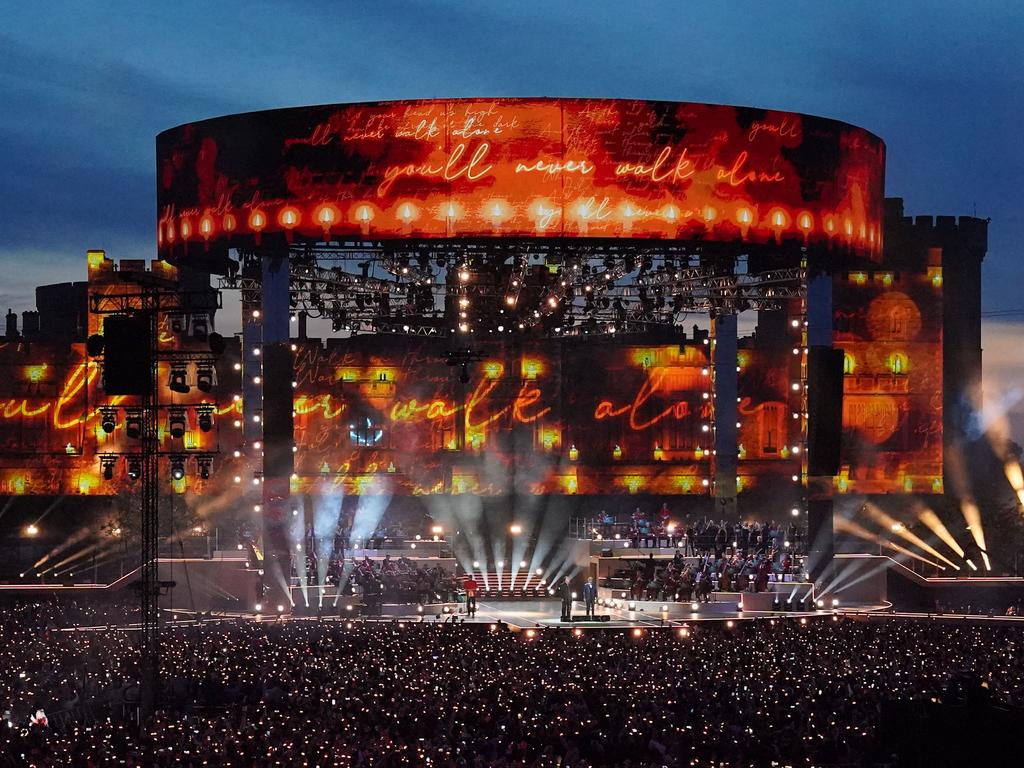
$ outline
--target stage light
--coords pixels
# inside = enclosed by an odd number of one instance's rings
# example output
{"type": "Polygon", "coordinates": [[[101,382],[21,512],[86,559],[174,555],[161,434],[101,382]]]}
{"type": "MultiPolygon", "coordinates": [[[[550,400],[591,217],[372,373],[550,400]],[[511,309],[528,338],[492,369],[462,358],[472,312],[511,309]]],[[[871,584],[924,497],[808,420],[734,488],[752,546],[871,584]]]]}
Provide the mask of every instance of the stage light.
{"type": "Polygon", "coordinates": [[[142,415],[140,411],[134,410],[126,411],[125,426],[125,430],[126,436],[132,439],[139,439],[142,434],[142,415]]]}
{"type": "Polygon", "coordinates": [[[206,365],[197,366],[196,377],[196,387],[201,391],[205,393],[211,392],[214,384],[214,370],[212,366],[206,365]]]}
{"type": "Polygon", "coordinates": [[[27,526],[24,530],[25,535],[29,537],[36,537],[39,533],[39,529],[36,524],[32,523],[27,526]]]}
{"type": "Polygon", "coordinates": [[[543,569],[538,567],[535,571],[535,575],[540,576],[542,575],[543,571],[543,569]]]}
{"type": "Polygon", "coordinates": [[[735,622],[732,620],[728,620],[726,623],[727,628],[732,628],[735,626],[735,622]]]}
{"type": "Polygon", "coordinates": [[[283,613],[284,611],[284,606],[279,604],[277,607],[277,612],[279,613],[283,613]]]}
{"type": "Polygon", "coordinates": [[[141,474],[141,465],[139,459],[133,458],[129,458],[127,461],[128,465],[127,474],[129,480],[133,482],[139,478],[141,474]]]}
{"type": "Polygon", "coordinates": [[[113,479],[113,473],[117,462],[117,458],[113,456],[105,456],[101,458],[101,469],[103,478],[108,481],[113,479]]]}
{"type": "Polygon", "coordinates": [[[258,613],[262,611],[263,607],[261,603],[256,603],[254,606],[254,610],[258,613]]]}
{"type": "Polygon", "coordinates": [[[190,391],[190,387],[187,381],[187,372],[185,367],[180,365],[175,365],[171,367],[169,375],[168,387],[171,391],[179,393],[186,394],[190,391]]]}
{"type": "Polygon", "coordinates": [[[525,568],[527,565],[526,561],[520,561],[520,568],[525,568]]]}
{"type": "Polygon", "coordinates": [[[496,564],[498,568],[503,568],[504,566],[504,561],[502,560],[498,560],[496,564]]]}
{"type": "Polygon", "coordinates": [[[643,632],[642,628],[638,627],[634,627],[636,628],[633,628],[632,633],[634,637],[638,637],[642,636],[643,632]]]}
{"type": "Polygon", "coordinates": [[[473,569],[477,569],[481,566],[480,565],[479,561],[473,561],[472,565],[473,569]]]}
{"type": "Polygon", "coordinates": [[[210,432],[213,426],[213,416],[214,410],[212,406],[201,405],[197,407],[197,421],[199,429],[203,432],[206,433],[210,432]]]}
{"type": "Polygon", "coordinates": [[[578,637],[582,635],[584,631],[580,628],[575,628],[573,631],[574,636],[578,637]]]}
{"type": "Polygon", "coordinates": [[[116,427],[118,409],[109,407],[100,407],[101,421],[101,427],[104,432],[108,434],[112,433],[116,427]]]}
{"type": "Polygon", "coordinates": [[[832,600],[832,604],[833,608],[838,607],[839,603],[840,602],[838,598],[833,598],[832,600]]]}
{"type": "Polygon", "coordinates": [[[197,462],[198,472],[200,479],[207,480],[210,478],[212,465],[212,459],[206,456],[197,458],[197,462]]]}
{"type": "Polygon", "coordinates": [[[518,535],[522,533],[522,529],[521,525],[517,524],[512,524],[509,530],[512,535],[518,535]]]}
{"type": "Polygon", "coordinates": [[[173,408],[169,410],[168,421],[168,431],[172,438],[177,439],[183,438],[187,428],[187,422],[184,409],[178,408],[173,408]]]}
{"type": "Polygon", "coordinates": [[[699,610],[699,604],[696,602],[691,602],[691,611],[695,612],[699,610]]]}
{"type": "Polygon", "coordinates": [[[178,456],[172,456],[170,460],[171,472],[171,476],[173,480],[178,481],[182,480],[185,475],[185,461],[184,457],[178,456]]]}
{"type": "Polygon", "coordinates": [[[199,341],[206,341],[208,337],[208,318],[204,315],[197,315],[192,317],[192,334],[193,338],[199,341]]]}

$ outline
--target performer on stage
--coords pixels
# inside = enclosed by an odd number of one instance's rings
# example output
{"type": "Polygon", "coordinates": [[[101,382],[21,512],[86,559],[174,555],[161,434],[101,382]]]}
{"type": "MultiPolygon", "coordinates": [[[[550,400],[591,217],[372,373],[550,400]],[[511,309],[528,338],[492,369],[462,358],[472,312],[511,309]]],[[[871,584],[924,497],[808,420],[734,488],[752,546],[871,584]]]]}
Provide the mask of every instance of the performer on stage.
{"type": "Polygon", "coordinates": [[[571,621],[571,615],[573,599],[570,580],[570,576],[565,576],[563,581],[558,588],[557,593],[561,600],[561,621],[571,621]]]}
{"type": "Polygon", "coordinates": [[[596,586],[593,581],[592,577],[589,576],[583,588],[583,599],[585,603],[586,617],[591,620],[594,620],[594,611],[596,600],[596,586]]]}
{"type": "Polygon", "coordinates": [[[466,593],[466,613],[471,617],[475,617],[476,609],[476,600],[478,588],[478,584],[475,580],[472,575],[468,575],[463,583],[463,587],[466,593]]]}

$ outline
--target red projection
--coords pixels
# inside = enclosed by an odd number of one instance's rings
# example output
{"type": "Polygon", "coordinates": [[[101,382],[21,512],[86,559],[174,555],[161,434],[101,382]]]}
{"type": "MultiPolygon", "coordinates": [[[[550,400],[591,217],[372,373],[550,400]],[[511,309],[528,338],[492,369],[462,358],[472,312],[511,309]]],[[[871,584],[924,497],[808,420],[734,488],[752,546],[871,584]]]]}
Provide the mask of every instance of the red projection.
{"type": "Polygon", "coordinates": [[[158,188],[158,248],[163,258],[188,259],[215,248],[361,237],[383,239],[526,237],[646,238],[761,243],[788,240],[847,249],[876,259],[881,251],[884,151],[881,140],[864,130],[832,120],[785,112],[693,103],[563,99],[498,99],[494,100],[438,100],[313,106],[227,116],[173,128],[157,138],[158,188]]]}

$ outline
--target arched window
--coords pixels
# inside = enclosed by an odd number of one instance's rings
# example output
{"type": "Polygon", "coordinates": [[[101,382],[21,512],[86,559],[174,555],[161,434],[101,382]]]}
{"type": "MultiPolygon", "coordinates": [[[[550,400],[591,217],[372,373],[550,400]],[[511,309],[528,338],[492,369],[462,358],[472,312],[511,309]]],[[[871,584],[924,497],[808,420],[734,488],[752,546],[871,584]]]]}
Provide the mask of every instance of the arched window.
{"type": "Polygon", "coordinates": [[[890,355],[888,360],[890,372],[897,375],[906,374],[908,371],[908,360],[906,354],[901,352],[895,352],[890,355]]]}

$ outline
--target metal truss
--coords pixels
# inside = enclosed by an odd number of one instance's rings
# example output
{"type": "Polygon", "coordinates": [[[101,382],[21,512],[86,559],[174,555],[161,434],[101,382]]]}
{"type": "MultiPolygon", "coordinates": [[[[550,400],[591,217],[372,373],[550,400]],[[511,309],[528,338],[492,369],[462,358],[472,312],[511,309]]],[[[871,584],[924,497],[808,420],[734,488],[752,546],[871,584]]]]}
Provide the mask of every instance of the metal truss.
{"type": "MultiPolygon", "coordinates": [[[[806,296],[806,273],[797,254],[787,251],[770,254],[781,267],[749,273],[747,255],[718,244],[711,245],[647,242],[511,239],[507,241],[347,242],[297,246],[290,249],[290,302],[294,311],[332,320],[335,330],[358,334],[389,332],[428,336],[461,332],[485,333],[526,331],[551,336],[640,331],[650,328],[682,325],[687,313],[733,314],[747,310],[781,309],[787,301],[806,296]]],[[[240,272],[220,279],[219,288],[242,290],[243,300],[258,304],[261,290],[259,270],[249,268],[259,253],[241,252],[240,272]]]]}

